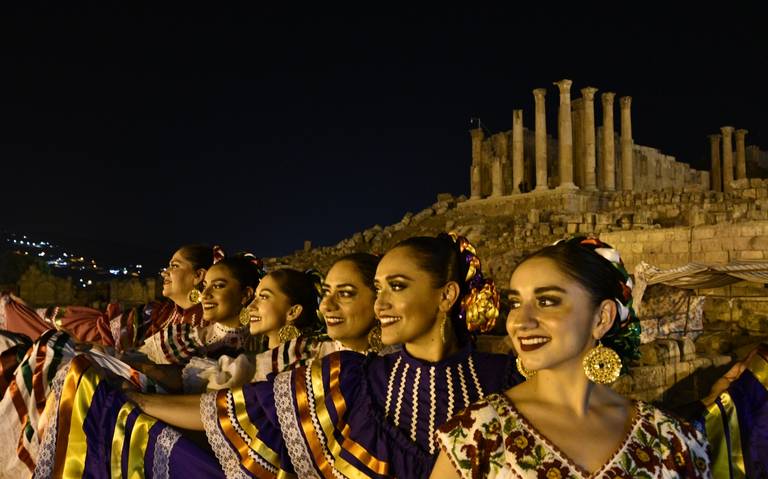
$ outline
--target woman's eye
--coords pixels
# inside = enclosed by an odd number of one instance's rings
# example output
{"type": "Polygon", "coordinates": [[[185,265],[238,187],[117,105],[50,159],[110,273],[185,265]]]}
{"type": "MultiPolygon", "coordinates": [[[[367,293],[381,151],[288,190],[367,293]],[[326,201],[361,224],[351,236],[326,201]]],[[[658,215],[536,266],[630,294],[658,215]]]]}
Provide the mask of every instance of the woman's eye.
{"type": "Polygon", "coordinates": [[[264,294],[261,294],[257,297],[261,300],[265,300],[268,299],[268,296],[264,294]]]}
{"type": "Polygon", "coordinates": [[[540,297],[542,298],[538,298],[538,304],[543,307],[547,307],[554,306],[558,305],[560,302],[558,299],[554,298],[544,297],[540,297]]]}
{"type": "Polygon", "coordinates": [[[402,283],[391,283],[390,286],[393,291],[400,291],[406,288],[406,285],[402,283]]]}
{"type": "Polygon", "coordinates": [[[338,293],[339,297],[344,298],[350,298],[354,296],[354,293],[351,291],[339,291],[338,293]]]}
{"type": "Polygon", "coordinates": [[[514,310],[519,308],[521,304],[520,301],[516,300],[510,300],[509,306],[510,304],[510,310],[514,310]]]}

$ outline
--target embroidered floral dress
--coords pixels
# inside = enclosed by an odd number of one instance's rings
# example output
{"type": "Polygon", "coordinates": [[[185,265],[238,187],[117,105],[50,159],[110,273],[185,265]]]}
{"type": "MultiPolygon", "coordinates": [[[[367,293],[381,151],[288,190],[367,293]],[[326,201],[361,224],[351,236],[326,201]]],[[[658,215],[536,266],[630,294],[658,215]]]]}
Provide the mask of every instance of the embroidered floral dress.
{"type": "Polygon", "coordinates": [[[508,478],[541,479],[626,478],[711,478],[706,438],[698,431],[647,403],[635,402],[636,414],[628,434],[616,452],[600,470],[591,474],[575,464],[544,437],[517,411],[513,403],[504,394],[492,394],[473,404],[440,427],[436,435],[439,443],[462,478],[508,478]]]}

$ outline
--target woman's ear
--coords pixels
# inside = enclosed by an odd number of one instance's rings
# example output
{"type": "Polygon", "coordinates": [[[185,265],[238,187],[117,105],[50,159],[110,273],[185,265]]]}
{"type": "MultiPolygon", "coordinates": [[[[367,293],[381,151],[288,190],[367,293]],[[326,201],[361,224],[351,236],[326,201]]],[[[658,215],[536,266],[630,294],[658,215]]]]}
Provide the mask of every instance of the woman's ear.
{"type": "Polygon", "coordinates": [[[439,307],[440,311],[444,312],[448,312],[453,306],[457,300],[459,296],[460,291],[460,287],[457,282],[453,281],[449,281],[442,289],[440,302],[439,307]]]}
{"type": "Polygon", "coordinates": [[[295,304],[290,307],[287,314],[287,320],[288,322],[292,322],[299,318],[303,310],[303,306],[299,304],[295,304]]]}
{"type": "Polygon", "coordinates": [[[200,268],[195,271],[194,280],[194,286],[198,287],[203,280],[204,280],[207,270],[203,268],[200,268]]]}
{"type": "Polygon", "coordinates": [[[596,339],[601,339],[612,327],[617,315],[618,309],[616,302],[616,300],[610,299],[605,299],[599,305],[595,317],[593,325],[593,337],[596,339]]]}

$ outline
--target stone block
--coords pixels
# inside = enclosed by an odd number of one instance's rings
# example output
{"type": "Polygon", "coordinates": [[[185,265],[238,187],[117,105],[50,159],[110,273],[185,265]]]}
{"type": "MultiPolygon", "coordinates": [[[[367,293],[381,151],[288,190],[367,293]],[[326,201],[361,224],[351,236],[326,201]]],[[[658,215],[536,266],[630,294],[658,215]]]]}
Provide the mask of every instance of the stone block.
{"type": "Polygon", "coordinates": [[[691,361],[695,359],[696,355],[696,348],[695,344],[693,340],[689,338],[683,338],[678,340],[678,345],[680,353],[681,361],[691,361]]]}
{"type": "Polygon", "coordinates": [[[665,385],[665,369],[664,365],[658,365],[654,366],[644,366],[633,368],[631,373],[636,391],[640,391],[662,387],[665,385]]]}
{"type": "Polygon", "coordinates": [[[695,369],[694,366],[693,361],[685,361],[674,364],[675,372],[675,382],[679,382],[692,374],[695,369]]]}
{"type": "Polygon", "coordinates": [[[704,252],[703,257],[704,261],[710,263],[720,263],[724,264],[729,262],[729,253],[725,251],[713,251],[709,252],[704,252]]]}
{"type": "Polygon", "coordinates": [[[670,339],[659,339],[654,342],[657,349],[657,356],[661,364],[668,364],[678,362],[680,359],[680,351],[676,340],[670,339]]]}
{"type": "Polygon", "coordinates": [[[694,240],[709,239],[715,237],[716,232],[715,228],[709,227],[699,227],[693,229],[692,235],[692,239],[694,240]]]}
{"type": "Polygon", "coordinates": [[[744,260],[759,260],[764,259],[764,252],[760,250],[747,250],[738,252],[738,258],[744,260]]]}
{"type": "Polygon", "coordinates": [[[671,249],[671,253],[688,253],[690,246],[690,244],[686,241],[675,241],[670,245],[671,249]]]}

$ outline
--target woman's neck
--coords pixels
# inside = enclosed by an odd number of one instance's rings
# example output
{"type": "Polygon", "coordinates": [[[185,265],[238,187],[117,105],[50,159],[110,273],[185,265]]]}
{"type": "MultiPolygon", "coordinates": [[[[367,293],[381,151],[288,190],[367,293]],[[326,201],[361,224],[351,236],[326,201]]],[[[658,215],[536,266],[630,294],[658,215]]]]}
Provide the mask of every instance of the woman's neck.
{"type": "Polygon", "coordinates": [[[459,350],[458,341],[448,320],[444,329],[445,342],[443,338],[442,326],[440,321],[436,321],[432,328],[425,334],[411,341],[406,342],[404,346],[406,350],[412,357],[430,362],[438,362],[450,356],[459,350]]]}
{"type": "Polygon", "coordinates": [[[351,350],[359,352],[364,352],[371,348],[370,347],[367,336],[364,336],[360,338],[351,338],[338,341],[343,346],[351,350]]]}
{"type": "Polygon", "coordinates": [[[270,331],[265,334],[268,339],[268,349],[272,349],[279,346],[281,343],[280,344],[279,334],[279,330],[275,329],[277,330],[270,331]]]}
{"type": "Polygon", "coordinates": [[[196,304],[189,301],[189,299],[185,296],[181,296],[183,297],[175,298],[168,298],[170,299],[179,307],[184,310],[186,310],[194,306],[196,304]]]}
{"type": "Polygon", "coordinates": [[[558,406],[571,412],[575,417],[580,418],[586,416],[590,409],[595,403],[606,399],[606,393],[612,392],[609,388],[597,385],[588,380],[581,365],[581,357],[550,369],[539,370],[536,375],[523,383],[530,393],[530,397],[535,397],[538,402],[558,406]]]}
{"type": "Polygon", "coordinates": [[[226,327],[235,329],[237,328],[241,328],[243,324],[241,324],[238,316],[233,316],[235,317],[225,319],[217,322],[219,324],[226,327]]]}

